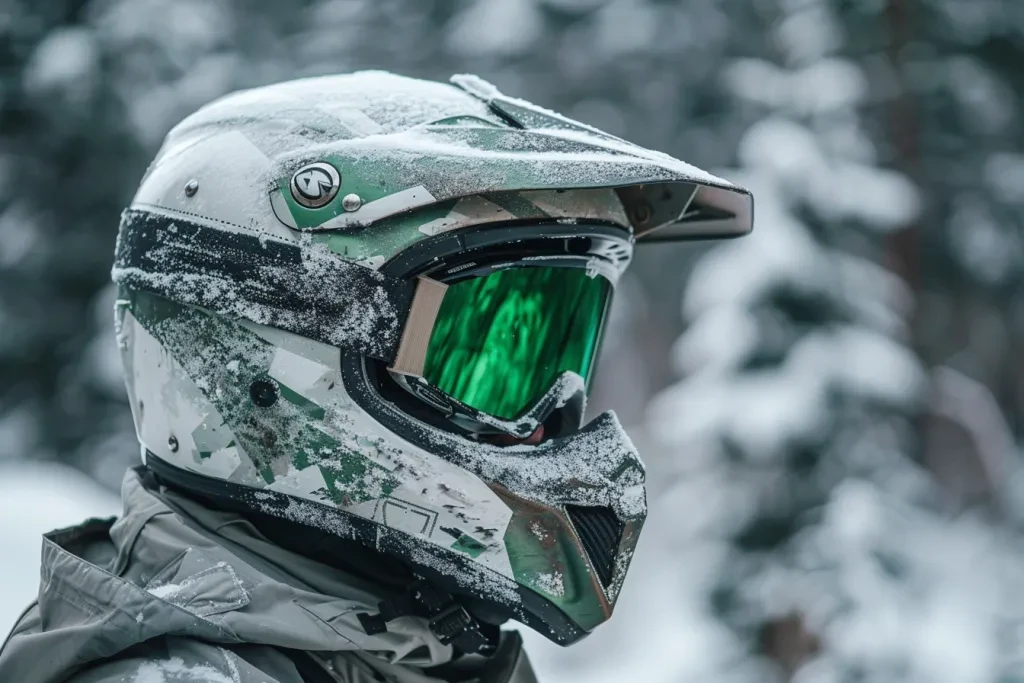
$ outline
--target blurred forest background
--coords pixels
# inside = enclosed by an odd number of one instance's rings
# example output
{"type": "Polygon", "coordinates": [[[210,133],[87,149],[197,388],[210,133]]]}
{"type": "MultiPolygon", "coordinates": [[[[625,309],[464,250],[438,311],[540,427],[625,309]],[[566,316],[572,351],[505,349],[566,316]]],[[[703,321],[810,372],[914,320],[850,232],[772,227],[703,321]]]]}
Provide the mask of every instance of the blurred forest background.
{"type": "MultiPolygon", "coordinates": [[[[622,283],[593,401],[594,409],[616,408],[641,447],[650,471],[652,516],[615,619],[578,647],[564,651],[532,638],[536,663],[548,681],[1024,682],[1024,483],[1020,445],[1024,432],[1024,153],[1024,2],[1017,0],[248,0],[6,0],[0,3],[0,493],[0,546],[7,552],[41,511],[87,494],[50,465],[25,478],[26,462],[63,462],[113,491],[138,454],[111,329],[113,290],[107,282],[118,218],[167,129],[195,108],[231,90],[297,77],[373,67],[441,81],[456,72],[475,72],[504,90],[750,186],[757,199],[756,232],[744,240],[639,251],[633,273],[622,283]]],[[[26,603],[33,587],[3,581],[3,600],[26,603]]],[[[35,556],[17,557],[32,576],[35,556]]]]}

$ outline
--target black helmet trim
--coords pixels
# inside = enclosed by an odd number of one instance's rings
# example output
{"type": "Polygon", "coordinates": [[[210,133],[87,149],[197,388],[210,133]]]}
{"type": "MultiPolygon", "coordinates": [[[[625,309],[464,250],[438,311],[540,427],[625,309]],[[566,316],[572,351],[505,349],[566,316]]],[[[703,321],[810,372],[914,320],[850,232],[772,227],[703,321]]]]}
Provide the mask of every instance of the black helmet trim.
{"type": "Polygon", "coordinates": [[[150,292],[178,302],[242,318],[388,361],[396,357],[417,284],[336,257],[332,254],[250,234],[232,232],[149,211],[129,210],[123,214],[112,277],[119,285],[150,292]]]}

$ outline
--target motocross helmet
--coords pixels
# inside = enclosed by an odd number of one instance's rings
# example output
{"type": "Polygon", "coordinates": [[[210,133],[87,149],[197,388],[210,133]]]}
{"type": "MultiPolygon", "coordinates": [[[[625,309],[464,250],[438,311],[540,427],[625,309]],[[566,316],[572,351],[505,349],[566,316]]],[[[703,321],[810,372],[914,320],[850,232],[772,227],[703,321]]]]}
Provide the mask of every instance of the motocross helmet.
{"type": "MultiPolygon", "coordinates": [[[[701,170],[500,92],[476,76],[459,75],[446,84],[409,79],[380,71],[296,80],[228,95],[200,109],[171,130],[120,224],[113,279],[120,285],[115,317],[131,406],[146,465],[165,482],[371,547],[414,568],[432,628],[444,642],[457,642],[476,625],[460,604],[461,597],[530,626],[559,644],[573,643],[610,617],[646,515],[643,463],[612,412],[584,421],[584,406],[611,298],[636,242],[738,236],[751,230],[753,205],[748,192],[701,170]]],[[[378,613],[360,614],[367,629],[384,629],[401,607],[381,604],[378,613]]]]}

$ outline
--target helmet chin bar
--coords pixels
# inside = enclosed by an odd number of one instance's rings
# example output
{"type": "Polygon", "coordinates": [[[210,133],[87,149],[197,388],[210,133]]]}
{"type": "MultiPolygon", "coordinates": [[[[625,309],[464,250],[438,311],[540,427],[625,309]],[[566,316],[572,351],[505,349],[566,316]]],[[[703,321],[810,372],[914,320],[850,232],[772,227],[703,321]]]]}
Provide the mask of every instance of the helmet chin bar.
{"type": "Polygon", "coordinates": [[[418,399],[439,411],[446,417],[465,431],[475,434],[506,434],[524,440],[558,410],[563,422],[577,429],[582,425],[586,402],[586,390],[583,378],[575,372],[563,372],[548,390],[517,418],[510,420],[503,419],[477,410],[448,395],[422,377],[398,372],[391,369],[390,374],[396,383],[418,399]]]}
{"type": "MultiPolygon", "coordinates": [[[[566,644],[610,618],[646,515],[643,466],[632,444],[611,412],[602,414],[582,428],[535,445],[501,446],[470,441],[453,429],[446,429],[426,422],[409,412],[394,396],[381,394],[378,387],[391,385],[395,393],[406,394],[391,382],[381,383],[382,365],[352,352],[341,355],[342,382],[350,397],[380,424],[412,446],[420,448],[478,476],[500,495],[514,514],[503,540],[510,549],[521,606],[509,604],[498,593],[478,596],[512,611],[512,617],[560,644],[566,644]],[[532,596],[542,597],[533,581],[538,572],[548,574],[555,565],[572,588],[560,597],[537,601],[532,596]],[[596,514],[593,519],[577,514],[582,511],[596,514]],[[566,627],[583,630],[571,636],[566,627]]],[[[461,583],[450,591],[461,596],[477,594],[473,585],[461,583]]],[[[425,412],[437,412],[409,396],[408,405],[420,405],[425,412]]],[[[423,571],[430,580],[445,578],[423,571]]]]}

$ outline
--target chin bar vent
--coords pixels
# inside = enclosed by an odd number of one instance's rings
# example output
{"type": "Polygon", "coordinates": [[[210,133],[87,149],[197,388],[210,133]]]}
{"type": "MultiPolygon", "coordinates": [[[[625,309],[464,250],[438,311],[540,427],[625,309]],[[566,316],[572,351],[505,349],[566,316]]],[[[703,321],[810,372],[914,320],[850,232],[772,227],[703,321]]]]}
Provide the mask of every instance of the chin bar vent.
{"type": "Polygon", "coordinates": [[[609,507],[566,506],[566,511],[603,586],[607,588],[613,577],[616,556],[624,525],[609,507]]]}

